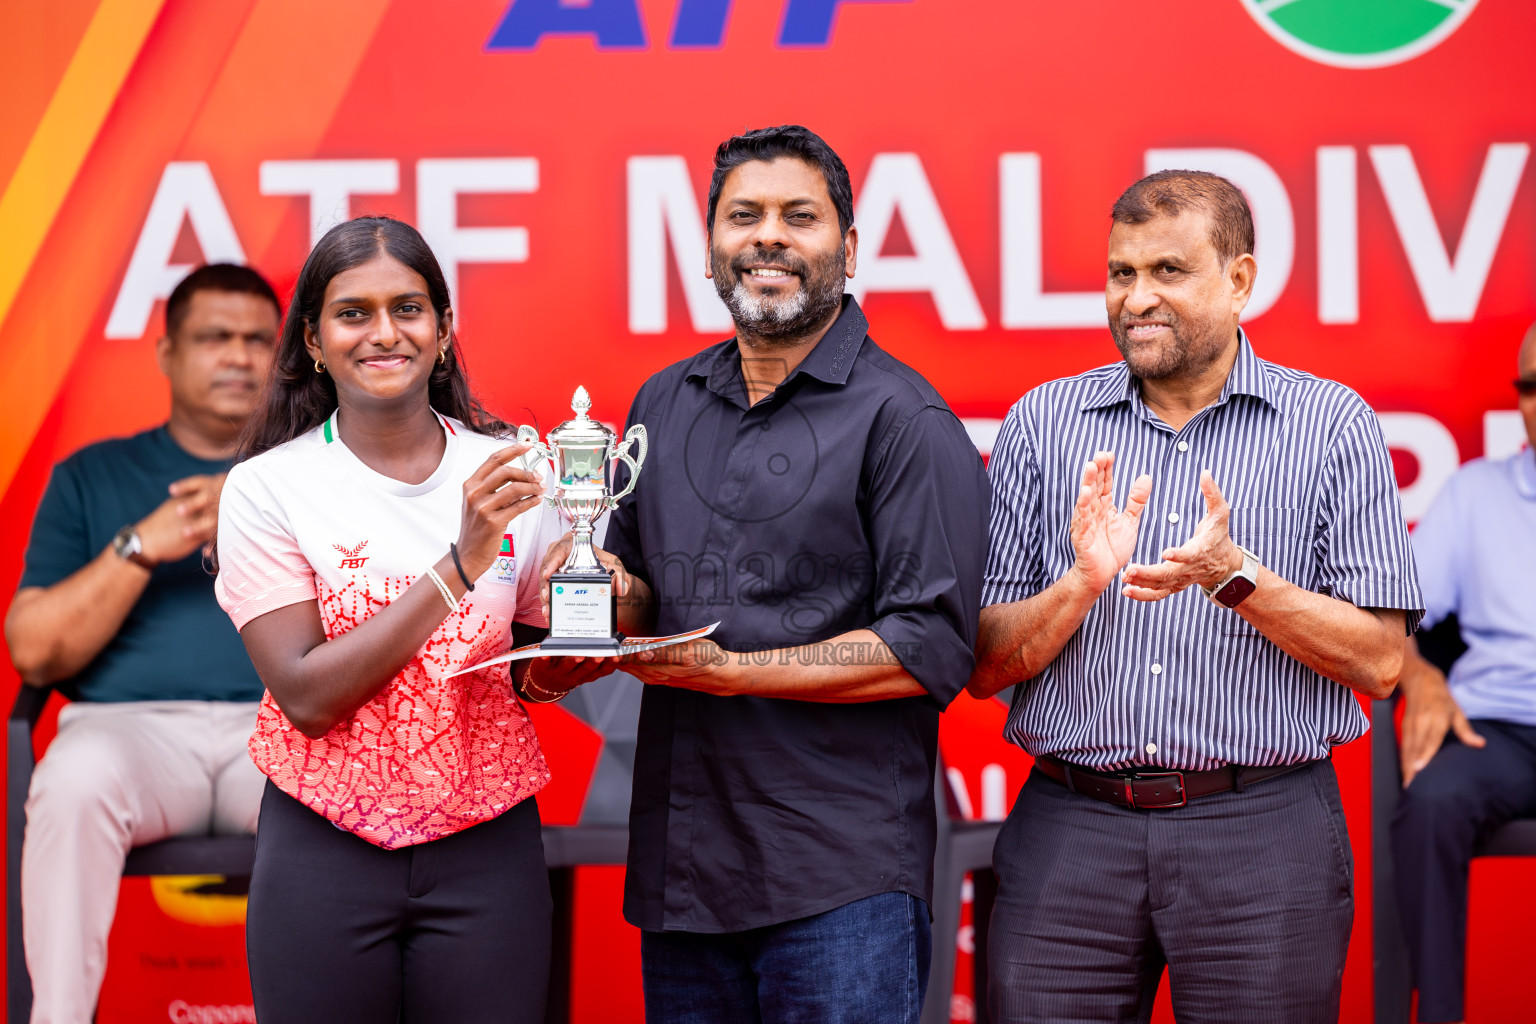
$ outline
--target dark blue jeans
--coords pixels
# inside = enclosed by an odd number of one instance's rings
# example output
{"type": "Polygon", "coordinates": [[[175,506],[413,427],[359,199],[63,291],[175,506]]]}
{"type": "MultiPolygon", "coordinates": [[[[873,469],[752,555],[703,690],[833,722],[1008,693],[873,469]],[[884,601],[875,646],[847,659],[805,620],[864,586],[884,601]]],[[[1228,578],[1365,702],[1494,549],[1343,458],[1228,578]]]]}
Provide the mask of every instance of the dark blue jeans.
{"type": "Polygon", "coordinates": [[[926,903],[905,893],[893,892],[866,898],[815,916],[738,933],[643,932],[641,950],[647,1024],[917,1024],[926,990],[931,954],[930,920],[926,903]]]}
{"type": "Polygon", "coordinates": [[[1464,983],[1469,869],[1475,844],[1509,821],[1536,812],[1536,728],[1480,718],[1470,724],[1488,742],[1480,749],[1462,745],[1453,734],[1402,794],[1391,829],[1397,897],[1419,999],[1417,1017],[1422,1023],[1464,1020],[1464,983]]]}

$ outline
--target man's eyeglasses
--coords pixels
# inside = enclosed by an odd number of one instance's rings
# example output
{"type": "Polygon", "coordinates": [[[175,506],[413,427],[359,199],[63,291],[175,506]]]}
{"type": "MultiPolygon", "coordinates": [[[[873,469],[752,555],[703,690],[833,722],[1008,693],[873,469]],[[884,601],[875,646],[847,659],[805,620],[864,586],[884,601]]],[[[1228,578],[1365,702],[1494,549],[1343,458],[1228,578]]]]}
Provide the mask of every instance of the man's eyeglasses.
{"type": "Polygon", "coordinates": [[[1521,397],[1526,398],[1536,396],[1536,378],[1522,378],[1517,379],[1513,382],[1514,386],[1521,397]]]}

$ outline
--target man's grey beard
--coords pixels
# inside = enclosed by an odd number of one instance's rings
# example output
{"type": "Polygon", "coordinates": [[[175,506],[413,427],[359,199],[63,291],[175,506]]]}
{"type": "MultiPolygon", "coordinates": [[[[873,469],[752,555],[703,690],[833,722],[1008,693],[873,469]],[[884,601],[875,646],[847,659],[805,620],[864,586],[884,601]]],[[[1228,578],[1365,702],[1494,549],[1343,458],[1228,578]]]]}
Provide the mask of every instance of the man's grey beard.
{"type": "MultiPolygon", "coordinates": [[[[745,273],[734,266],[727,265],[713,252],[713,275],[717,292],[729,311],[738,331],[767,342],[787,345],[795,343],[826,324],[840,307],[843,294],[846,262],[845,247],[840,243],[836,254],[816,263],[791,267],[801,276],[801,286],[792,297],[781,299],[765,295],[753,295],[745,282],[745,273]]],[[[737,257],[745,262],[751,262],[751,258],[737,257]]]]}
{"type": "Polygon", "coordinates": [[[1157,352],[1133,351],[1128,334],[1129,327],[1112,316],[1108,321],[1114,342],[1132,375],[1142,380],[1164,380],[1204,369],[1219,357],[1227,345],[1227,338],[1222,334],[1221,325],[1213,318],[1200,318],[1193,322],[1166,312],[1160,319],[1169,326],[1174,338],[1174,345],[1157,352]]]}

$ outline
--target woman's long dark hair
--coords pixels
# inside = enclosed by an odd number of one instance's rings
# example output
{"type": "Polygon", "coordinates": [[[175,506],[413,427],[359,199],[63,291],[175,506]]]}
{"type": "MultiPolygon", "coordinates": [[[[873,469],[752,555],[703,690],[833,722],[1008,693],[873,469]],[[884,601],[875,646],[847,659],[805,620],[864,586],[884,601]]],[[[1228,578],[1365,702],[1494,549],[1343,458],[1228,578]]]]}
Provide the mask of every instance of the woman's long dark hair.
{"type": "MultiPolygon", "coordinates": [[[[410,225],[386,216],[358,217],[331,228],[315,246],[301,269],[278,343],[278,349],[259,405],[242,432],[236,461],[242,461],[287,442],[322,424],[337,407],[335,384],[329,374],[316,371],[303,339],[306,326],[317,330],[326,287],[335,276],[385,254],[424,278],[439,324],[450,308],[450,295],[440,265],[421,235],[410,225]]],[[[435,365],[428,383],[429,403],[437,412],[460,420],[478,432],[495,435],[510,434],[508,425],[487,413],[471,391],[456,335],[451,333],[444,363],[435,365]]]]}

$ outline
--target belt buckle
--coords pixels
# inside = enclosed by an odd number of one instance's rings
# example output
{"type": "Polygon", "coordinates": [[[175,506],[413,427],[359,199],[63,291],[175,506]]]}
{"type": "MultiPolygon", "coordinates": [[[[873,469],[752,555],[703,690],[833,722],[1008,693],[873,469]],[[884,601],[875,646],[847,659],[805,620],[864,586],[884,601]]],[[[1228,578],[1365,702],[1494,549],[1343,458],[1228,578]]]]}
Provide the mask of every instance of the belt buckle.
{"type": "Polygon", "coordinates": [[[1188,801],[1183,772],[1177,771],[1143,772],[1125,776],[1125,789],[1128,805],[1134,809],[1171,809],[1186,806],[1188,801]],[[1173,778],[1178,780],[1178,795],[1177,802],[1137,803],[1133,782],[1145,779],[1157,779],[1159,778],[1173,778]]]}

